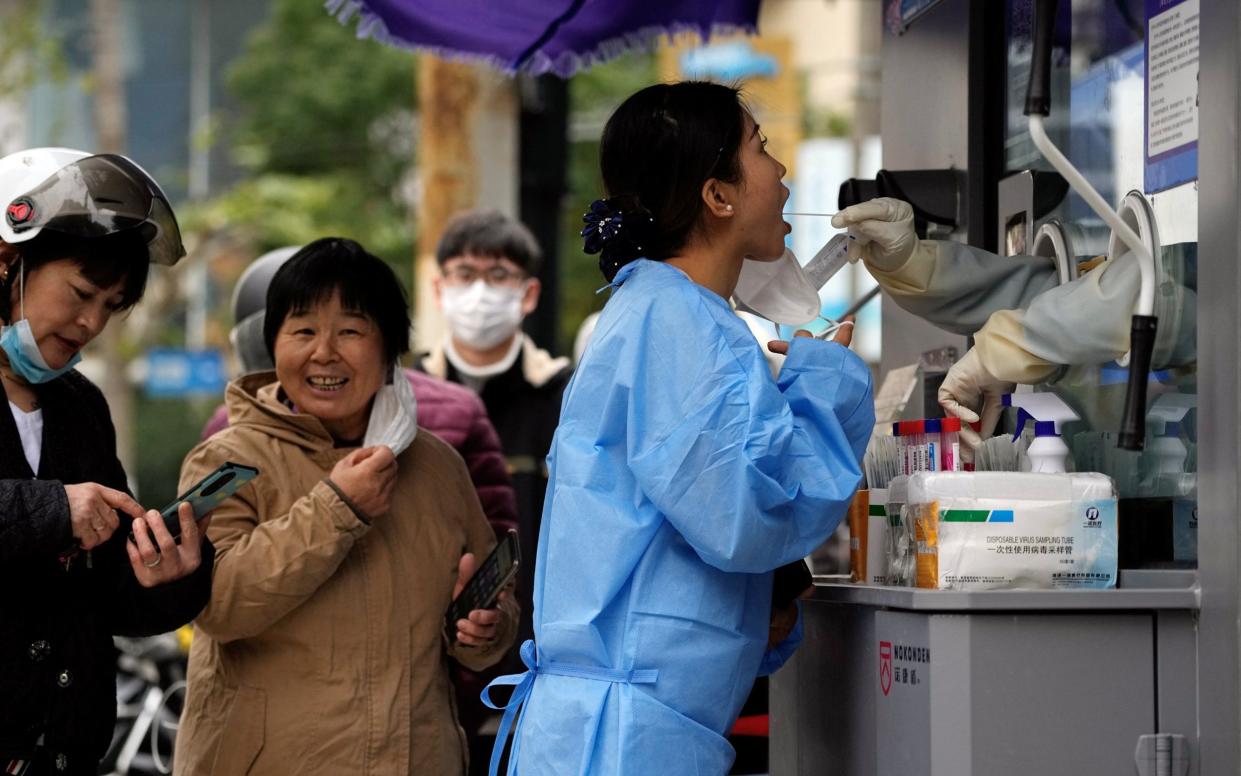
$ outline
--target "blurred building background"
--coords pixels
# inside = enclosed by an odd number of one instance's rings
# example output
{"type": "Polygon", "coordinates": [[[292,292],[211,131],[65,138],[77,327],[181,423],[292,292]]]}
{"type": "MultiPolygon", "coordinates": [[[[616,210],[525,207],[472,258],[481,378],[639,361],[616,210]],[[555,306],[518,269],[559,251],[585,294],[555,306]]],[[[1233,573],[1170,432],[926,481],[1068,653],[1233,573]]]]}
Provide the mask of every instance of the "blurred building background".
{"type": "MultiPolygon", "coordinates": [[[[128,469],[143,502],[155,506],[174,498],[179,467],[235,368],[228,346],[231,285],[250,260],[270,249],[330,235],[353,237],[389,262],[412,288],[418,345],[424,347],[442,335],[426,281],[434,273],[429,258],[443,221],[458,207],[493,206],[529,221],[549,252],[544,309],[527,323],[536,339],[557,353],[568,353],[580,322],[606,301],[595,259],[580,253],[581,211],[602,193],[597,170],[597,142],[607,116],[630,92],[663,79],[710,78],[742,85],[778,156],[789,167],[790,211],[831,214],[842,179],[872,175],[878,166],[880,0],[765,0],[756,37],[667,40],[652,51],[634,51],[561,82],[553,77],[511,79],[481,66],[448,63],[364,40],[307,0],[0,0],[0,155],[38,144],[125,151],[162,182],[177,209],[190,255],[171,271],[155,270],[147,299],[118,326],[114,341],[94,345],[84,368],[109,392],[128,469]]],[[[825,315],[841,312],[872,281],[850,267],[823,290],[825,315]]],[[[804,263],[833,233],[825,217],[797,217],[790,245],[804,263]]],[[[878,306],[859,325],[858,350],[878,362],[878,306]]]]}

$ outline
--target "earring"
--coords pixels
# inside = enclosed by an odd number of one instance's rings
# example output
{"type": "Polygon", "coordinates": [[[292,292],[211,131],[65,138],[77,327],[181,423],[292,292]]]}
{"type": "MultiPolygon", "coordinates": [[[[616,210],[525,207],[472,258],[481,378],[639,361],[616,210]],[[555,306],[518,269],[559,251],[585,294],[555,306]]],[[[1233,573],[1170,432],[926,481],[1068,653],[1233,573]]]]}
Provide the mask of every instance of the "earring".
{"type": "Polygon", "coordinates": [[[727,204],[726,203],[725,208],[726,211],[731,213],[734,209],[732,205],[731,204],[727,204]]]}

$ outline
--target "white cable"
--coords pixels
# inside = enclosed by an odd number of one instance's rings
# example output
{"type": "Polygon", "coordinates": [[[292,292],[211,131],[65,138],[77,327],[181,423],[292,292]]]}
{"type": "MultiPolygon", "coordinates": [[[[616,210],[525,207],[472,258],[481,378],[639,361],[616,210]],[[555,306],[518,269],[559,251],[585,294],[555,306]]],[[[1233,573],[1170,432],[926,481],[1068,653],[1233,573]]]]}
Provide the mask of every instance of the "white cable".
{"type": "MultiPolygon", "coordinates": [[[[1141,285],[1135,313],[1148,316],[1154,313],[1155,274],[1154,260],[1150,251],[1137,234],[1123,221],[1073,165],[1047,137],[1042,116],[1030,115],[1029,120],[1029,131],[1035,146],[1091,208],[1120,238],[1130,249],[1138,260],[1141,274],[1141,285]]],[[[1123,361],[1128,359],[1128,352],[1123,361]]]]}

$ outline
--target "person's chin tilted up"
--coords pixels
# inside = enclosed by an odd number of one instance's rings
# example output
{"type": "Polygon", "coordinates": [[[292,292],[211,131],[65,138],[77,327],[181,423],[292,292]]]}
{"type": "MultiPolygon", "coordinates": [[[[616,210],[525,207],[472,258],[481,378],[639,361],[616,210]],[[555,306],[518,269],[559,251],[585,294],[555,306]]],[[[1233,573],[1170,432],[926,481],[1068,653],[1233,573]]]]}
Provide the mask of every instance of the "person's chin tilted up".
{"type": "Polygon", "coordinates": [[[606,194],[584,216],[583,238],[613,290],[567,390],[550,458],[550,478],[541,527],[534,593],[535,638],[520,650],[529,672],[507,704],[509,721],[520,707],[511,758],[516,774],[727,774],[735,755],[726,738],[756,677],[782,666],[800,640],[798,609],[790,602],[773,603],[773,572],[815,550],[840,522],[861,479],[860,460],[874,422],[870,369],[848,349],[850,326],[831,343],[804,337],[768,346],[788,354],[778,379],[773,379],[760,346],[729,305],[744,261],[780,258],[788,228],[780,213],[789,193],[781,181],[786,169],[768,153],[761,129],[734,88],[693,82],[648,87],[627,99],[607,122],[599,151],[606,194]]]}

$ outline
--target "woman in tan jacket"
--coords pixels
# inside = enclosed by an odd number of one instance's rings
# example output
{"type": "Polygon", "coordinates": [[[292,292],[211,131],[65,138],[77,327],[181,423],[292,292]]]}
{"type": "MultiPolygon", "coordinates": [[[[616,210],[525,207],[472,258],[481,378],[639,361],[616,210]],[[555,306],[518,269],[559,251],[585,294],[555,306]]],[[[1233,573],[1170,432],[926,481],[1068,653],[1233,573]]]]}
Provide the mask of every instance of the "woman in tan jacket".
{"type": "Polygon", "coordinates": [[[328,239],[309,244],[279,270],[269,291],[264,335],[277,369],[236,380],[227,392],[230,427],[193,449],[182,466],[182,487],[190,486],[226,460],[256,466],[262,474],[216,510],[208,532],[217,549],[211,601],[196,622],[189,667],[187,702],[175,752],[177,774],[463,774],[467,756],[445,665],[449,655],[475,671],[494,664],[512,643],[518,609],[506,592],[495,609],[474,611],[448,638],[442,614],[495,542],[461,458],[446,444],[426,432],[414,434],[412,395],[390,379],[399,357],[408,350],[409,315],[397,279],[386,265],[349,240],[328,239]]]}

